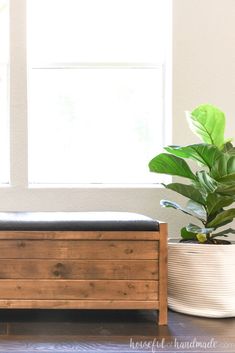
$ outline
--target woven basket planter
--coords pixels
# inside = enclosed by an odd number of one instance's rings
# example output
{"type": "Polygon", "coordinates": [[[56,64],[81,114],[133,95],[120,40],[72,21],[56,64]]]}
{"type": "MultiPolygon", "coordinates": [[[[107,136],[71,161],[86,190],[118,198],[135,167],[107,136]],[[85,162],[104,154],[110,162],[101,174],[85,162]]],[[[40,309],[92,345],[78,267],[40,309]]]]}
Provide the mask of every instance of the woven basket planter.
{"type": "Polygon", "coordinates": [[[219,318],[228,317],[235,317],[235,244],[229,245],[213,245],[181,243],[170,241],[168,245],[169,256],[168,269],[169,273],[168,284],[168,299],[169,307],[175,311],[187,314],[199,316],[219,318]]]}

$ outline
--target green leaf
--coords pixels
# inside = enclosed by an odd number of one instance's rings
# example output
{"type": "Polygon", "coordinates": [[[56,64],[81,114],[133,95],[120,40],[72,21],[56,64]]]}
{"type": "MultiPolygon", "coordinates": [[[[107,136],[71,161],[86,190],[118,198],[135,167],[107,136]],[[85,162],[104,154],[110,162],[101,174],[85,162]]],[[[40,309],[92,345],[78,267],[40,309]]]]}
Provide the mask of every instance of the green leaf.
{"type": "Polygon", "coordinates": [[[219,237],[217,236],[222,236],[227,237],[228,235],[226,234],[235,234],[235,230],[231,228],[229,228],[227,229],[222,231],[218,233],[213,234],[212,238],[219,237]]]}
{"type": "Polygon", "coordinates": [[[200,171],[196,173],[198,180],[199,183],[202,188],[208,193],[208,192],[211,193],[215,192],[215,189],[216,191],[218,185],[216,181],[212,178],[211,177],[206,171],[200,171]]]}
{"type": "Polygon", "coordinates": [[[193,213],[191,214],[196,214],[199,220],[206,221],[207,219],[207,213],[204,206],[199,203],[196,202],[192,200],[189,200],[187,204],[187,208],[186,209],[191,211],[193,213]]]}
{"type": "Polygon", "coordinates": [[[212,220],[206,225],[209,227],[211,227],[218,228],[218,227],[231,222],[235,216],[235,208],[231,208],[233,209],[226,210],[221,212],[212,220]]]}
{"type": "Polygon", "coordinates": [[[194,180],[196,180],[196,177],[191,170],[187,164],[184,160],[180,158],[166,153],[161,153],[163,154],[160,154],[154,158],[149,162],[149,168],[151,172],[153,172],[171,175],[179,176],[187,178],[194,180]]]}
{"type": "MultiPolygon", "coordinates": [[[[187,207],[185,208],[181,207],[180,205],[175,202],[174,202],[167,200],[162,200],[161,199],[160,204],[162,207],[173,208],[177,210],[179,210],[186,214],[196,218],[201,221],[203,222],[204,220],[201,215],[201,210],[199,207],[197,212],[195,211],[196,210],[196,206],[195,206],[195,210],[193,210],[192,209],[187,207]]],[[[200,207],[204,207],[202,205],[198,204],[200,207]]]]}
{"type": "Polygon", "coordinates": [[[194,233],[187,231],[186,227],[183,227],[181,230],[181,237],[186,240],[195,240],[196,238],[196,237],[195,233],[194,233]]]}
{"type": "Polygon", "coordinates": [[[235,183],[233,182],[234,183],[228,182],[230,183],[218,183],[218,186],[216,192],[222,195],[226,195],[232,197],[234,200],[235,202],[235,183]]]}
{"type": "Polygon", "coordinates": [[[206,199],[206,203],[208,215],[212,215],[216,213],[218,211],[232,204],[234,201],[233,197],[224,195],[225,196],[222,196],[216,193],[209,193],[206,199]]]}
{"type": "Polygon", "coordinates": [[[180,194],[197,202],[201,204],[205,204],[205,201],[202,195],[197,187],[193,185],[187,185],[179,183],[172,183],[167,185],[163,184],[165,187],[166,188],[174,191],[180,194]]]}
{"type": "Polygon", "coordinates": [[[191,113],[187,112],[187,119],[189,123],[191,129],[203,142],[217,146],[218,148],[222,148],[223,144],[226,142],[224,138],[225,122],[225,116],[223,112],[216,107],[212,105],[208,104],[203,104],[194,109],[191,113]]]}
{"type": "Polygon", "coordinates": [[[215,228],[206,228],[208,227],[202,228],[198,226],[193,224],[190,224],[186,227],[187,231],[198,234],[200,233],[203,234],[209,234],[213,232],[215,228]]]}
{"type": "Polygon", "coordinates": [[[227,153],[231,155],[235,155],[235,148],[232,144],[231,142],[226,142],[228,143],[225,143],[223,147],[222,152],[227,153]]]}
{"type": "Polygon", "coordinates": [[[190,158],[189,148],[186,148],[191,146],[182,146],[174,145],[170,145],[163,148],[170,153],[175,155],[176,156],[183,158],[190,158]]]}
{"type": "Polygon", "coordinates": [[[169,146],[165,147],[166,151],[175,155],[182,158],[189,158],[196,161],[201,164],[206,166],[210,169],[211,169],[216,160],[220,157],[221,157],[222,153],[220,151],[215,145],[203,144],[193,144],[195,145],[181,146],[169,146]]]}
{"type": "Polygon", "coordinates": [[[206,235],[201,233],[198,233],[196,236],[197,239],[199,243],[205,243],[207,239],[206,235]]]}
{"type": "Polygon", "coordinates": [[[211,170],[211,176],[218,181],[223,183],[224,182],[235,182],[235,156],[233,155],[227,154],[223,154],[221,157],[216,160],[211,170]]]}

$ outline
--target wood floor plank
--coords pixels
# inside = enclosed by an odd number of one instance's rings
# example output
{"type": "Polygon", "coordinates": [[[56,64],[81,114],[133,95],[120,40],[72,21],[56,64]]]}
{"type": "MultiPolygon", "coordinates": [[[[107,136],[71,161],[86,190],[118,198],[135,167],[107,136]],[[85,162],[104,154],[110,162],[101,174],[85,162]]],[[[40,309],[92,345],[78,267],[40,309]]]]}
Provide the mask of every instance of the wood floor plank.
{"type": "Polygon", "coordinates": [[[0,335],[5,335],[7,332],[7,323],[5,322],[0,322],[0,335]]]}
{"type": "MultiPolygon", "coordinates": [[[[77,336],[51,336],[36,337],[28,336],[12,336],[11,339],[4,337],[0,338],[0,352],[3,353],[9,352],[28,353],[38,352],[43,353],[47,352],[54,353],[66,353],[75,352],[96,353],[100,352],[115,353],[144,353],[149,352],[170,353],[174,353],[178,352],[182,353],[186,352],[201,353],[209,352],[214,353],[234,353],[234,338],[229,338],[225,339],[221,338],[217,341],[215,347],[205,349],[203,347],[195,349],[186,349],[186,344],[195,341],[195,336],[189,336],[175,337],[167,337],[163,338],[137,336],[133,337],[122,336],[116,337],[99,337],[95,336],[91,337],[77,336]],[[154,351],[150,346],[155,344],[154,351]],[[157,348],[162,346],[163,344],[163,349],[157,348]]],[[[200,345],[209,345],[212,337],[198,336],[196,342],[200,345]]]]}
{"type": "Polygon", "coordinates": [[[157,349],[153,352],[177,353],[175,352],[186,353],[194,352],[234,353],[235,341],[235,318],[225,319],[214,319],[198,318],[173,312],[169,312],[169,326],[156,326],[156,311],[146,310],[138,310],[134,311],[128,310],[119,311],[113,310],[105,311],[99,310],[0,310],[1,323],[9,325],[6,335],[0,335],[0,352],[29,353],[47,353],[70,353],[75,352],[92,353],[141,353],[152,352],[152,349],[143,349],[136,344],[157,341],[161,343],[164,338],[165,350],[157,349]],[[175,349],[174,344],[182,344],[195,341],[202,344],[208,343],[213,338],[217,341],[216,346],[211,348],[183,349],[175,349]]]}

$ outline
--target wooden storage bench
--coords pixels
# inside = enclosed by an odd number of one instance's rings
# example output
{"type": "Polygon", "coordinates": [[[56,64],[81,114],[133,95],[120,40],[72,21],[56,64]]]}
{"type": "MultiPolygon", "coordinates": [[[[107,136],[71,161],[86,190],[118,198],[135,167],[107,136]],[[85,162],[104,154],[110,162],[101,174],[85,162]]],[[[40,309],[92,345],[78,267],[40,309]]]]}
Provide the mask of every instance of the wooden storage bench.
{"type": "Polygon", "coordinates": [[[0,213],[0,308],[30,308],[125,309],[159,309],[158,324],[167,324],[167,225],[141,215],[130,213],[103,212],[91,213],[76,212],[14,213],[0,213]]]}

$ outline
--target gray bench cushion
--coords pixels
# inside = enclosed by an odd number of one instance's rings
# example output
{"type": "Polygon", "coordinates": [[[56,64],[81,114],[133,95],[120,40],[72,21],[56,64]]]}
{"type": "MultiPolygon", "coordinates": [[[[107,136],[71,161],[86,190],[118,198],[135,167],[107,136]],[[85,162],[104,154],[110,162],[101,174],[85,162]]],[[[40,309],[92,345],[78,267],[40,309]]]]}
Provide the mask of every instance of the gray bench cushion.
{"type": "Polygon", "coordinates": [[[39,231],[43,230],[48,231],[52,230],[69,231],[73,231],[77,230],[84,231],[154,231],[159,230],[159,223],[155,220],[140,214],[124,212],[0,212],[0,230],[24,230],[39,231]]]}

